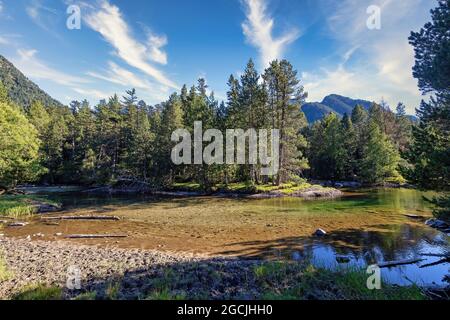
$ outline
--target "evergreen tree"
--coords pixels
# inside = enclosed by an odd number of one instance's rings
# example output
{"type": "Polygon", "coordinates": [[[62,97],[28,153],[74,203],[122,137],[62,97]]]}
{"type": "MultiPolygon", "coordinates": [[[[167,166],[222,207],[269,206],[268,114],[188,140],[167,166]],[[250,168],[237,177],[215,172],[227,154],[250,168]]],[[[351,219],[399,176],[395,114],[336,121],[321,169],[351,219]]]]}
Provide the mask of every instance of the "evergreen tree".
{"type": "Polygon", "coordinates": [[[412,32],[409,40],[415,51],[415,65],[413,68],[413,76],[419,80],[419,87],[424,93],[433,92],[449,92],[450,88],[450,39],[449,35],[450,25],[450,0],[439,0],[437,8],[431,10],[432,21],[426,24],[419,32],[412,32]]]}
{"type": "Polygon", "coordinates": [[[380,129],[376,121],[371,119],[367,128],[367,143],[364,147],[363,154],[360,165],[360,174],[363,181],[369,183],[376,183],[383,182],[389,178],[396,178],[400,176],[397,170],[400,159],[399,153],[392,144],[387,136],[380,129]]]}
{"type": "Polygon", "coordinates": [[[297,77],[297,72],[287,60],[281,61],[273,61],[265,72],[263,78],[268,91],[268,97],[272,128],[276,128],[280,130],[280,168],[275,181],[277,185],[289,180],[296,176],[301,175],[303,170],[308,168],[307,160],[303,156],[303,151],[306,147],[307,141],[299,132],[308,125],[305,115],[301,111],[301,107],[307,96],[303,87],[297,77]]]}
{"type": "Polygon", "coordinates": [[[4,102],[0,102],[0,188],[7,189],[14,188],[18,183],[25,182],[34,182],[44,172],[44,168],[40,165],[39,156],[39,150],[40,142],[37,131],[34,127],[18,109],[4,102]]]}

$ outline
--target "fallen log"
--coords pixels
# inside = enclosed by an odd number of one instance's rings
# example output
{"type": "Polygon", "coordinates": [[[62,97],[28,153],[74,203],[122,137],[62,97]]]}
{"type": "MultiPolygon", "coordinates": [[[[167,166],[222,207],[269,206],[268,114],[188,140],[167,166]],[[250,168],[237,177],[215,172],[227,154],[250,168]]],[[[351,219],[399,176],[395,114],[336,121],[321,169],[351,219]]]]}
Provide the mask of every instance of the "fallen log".
{"type": "Polygon", "coordinates": [[[450,262],[450,258],[446,258],[442,259],[438,261],[431,263],[420,266],[420,268],[425,268],[434,266],[446,263],[449,263],[450,262]]]}
{"type": "Polygon", "coordinates": [[[110,238],[124,238],[128,237],[128,235],[124,235],[106,234],[72,234],[74,235],[69,235],[65,236],[65,238],[70,239],[91,239],[110,238]]]}
{"type": "Polygon", "coordinates": [[[378,264],[378,267],[382,268],[393,267],[403,265],[413,264],[421,262],[425,260],[426,259],[421,259],[415,258],[417,259],[412,259],[393,261],[389,261],[381,263],[378,264]]]}
{"type": "Polygon", "coordinates": [[[64,220],[109,220],[116,221],[120,220],[120,217],[114,216],[94,216],[90,215],[88,216],[67,216],[47,217],[42,217],[41,220],[45,221],[64,220]]]}
{"type": "Polygon", "coordinates": [[[411,219],[425,219],[426,217],[413,214],[407,214],[403,215],[411,219]]]}
{"type": "Polygon", "coordinates": [[[9,224],[8,223],[8,227],[23,227],[29,224],[26,222],[14,222],[9,224]]]}
{"type": "Polygon", "coordinates": [[[443,258],[449,258],[450,260],[450,254],[442,254],[428,253],[419,254],[422,256],[434,257],[443,258]]]}

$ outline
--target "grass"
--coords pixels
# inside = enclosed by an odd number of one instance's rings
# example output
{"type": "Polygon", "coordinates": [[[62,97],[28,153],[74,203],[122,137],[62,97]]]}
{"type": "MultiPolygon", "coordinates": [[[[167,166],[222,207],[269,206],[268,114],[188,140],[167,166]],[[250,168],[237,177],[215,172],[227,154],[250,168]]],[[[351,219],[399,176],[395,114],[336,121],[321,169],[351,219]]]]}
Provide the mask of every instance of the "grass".
{"type": "Polygon", "coordinates": [[[39,202],[46,203],[56,205],[47,199],[41,197],[26,195],[0,195],[0,216],[15,217],[15,218],[20,217],[29,216],[35,214],[37,210],[36,206],[32,203],[39,202]]]}
{"type": "Polygon", "coordinates": [[[9,271],[5,261],[4,259],[0,254],[0,282],[9,280],[13,277],[13,273],[10,271],[9,271]]]}
{"type": "Polygon", "coordinates": [[[418,286],[403,287],[391,285],[383,282],[380,290],[369,290],[366,285],[368,276],[364,270],[352,269],[331,270],[293,263],[270,263],[255,267],[254,272],[258,285],[262,287],[265,293],[260,298],[264,300],[423,300],[427,299],[426,295],[422,292],[418,286]]]}
{"type": "MultiPolygon", "coordinates": [[[[369,290],[366,285],[369,275],[362,269],[353,269],[345,268],[334,270],[318,268],[306,263],[280,262],[264,262],[244,270],[240,270],[245,273],[236,274],[237,270],[194,264],[183,271],[168,268],[149,279],[140,295],[147,300],[204,300],[217,299],[213,292],[222,291],[225,299],[240,299],[244,297],[261,300],[428,300],[427,295],[417,286],[413,285],[406,287],[391,285],[382,281],[381,290],[369,290]],[[231,294],[228,298],[227,292],[231,294]]],[[[63,289],[54,286],[34,285],[26,287],[12,299],[19,300],[59,300],[64,298],[63,289]]],[[[121,281],[118,279],[106,285],[105,298],[111,300],[120,299],[121,281]]],[[[88,291],[72,298],[72,300],[90,300],[103,299],[94,291],[88,291]]]]}
{"type": "Polygon", "coordinates": [[[74,300],[85,301],[92,300],[96,300],[97,296],[97,292],[95,291],[91,291],[87,292],[80,294],[74,298],[72,299],[74,300]]]}
{"type": "Polygon", "coordinates": [[[13,300],[24,300],[28,301],[33,300],[38,300],[42,301],[47,300],[63,300],[63,289],[56,286],[47,286],[42,284],[38,284],[34,285],[27,286],[21,290],[21,292],[13,297],[13,300]]]}
{"type": "Polygon", "coordinates": [[[120,292],[121,284],[120,282],[116,281],[112,282],[110,282],[107,287],[106,290],[105,295],[106,293],[106,298],[109,300],[116,300],[118,297],[120,292]]]}
{"type": "MultiPolygon", "coordinates": [[[[298,182],[293,182],[285,183],[280,185],[266,184],[254,184],[247,182],[230,183],[226,185],[224,184],[218,184],[211,189],[214,191],[218,191],[234,193],[263,193],[276,192],[278,191],[286,195],[293,194],[293,193],[303,191],[310,188],[321,189],[327,189],[323,187],[318,185],[312,185],[303,180],[298,182]]],[[[184,191],[197,192],[202,190],[200,184],[191,182],[187,182],[185,183],[175,183],[171,186],[173,190],[184,191]]]]}

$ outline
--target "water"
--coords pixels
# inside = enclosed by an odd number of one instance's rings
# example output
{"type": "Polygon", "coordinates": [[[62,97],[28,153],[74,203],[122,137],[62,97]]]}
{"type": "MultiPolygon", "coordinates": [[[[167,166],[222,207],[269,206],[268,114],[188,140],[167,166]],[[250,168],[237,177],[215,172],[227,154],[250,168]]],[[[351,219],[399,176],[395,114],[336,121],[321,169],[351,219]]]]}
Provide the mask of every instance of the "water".
{"type": "Polygon", "coordinates": [[[405,189],[384,189],[349,192],[343,198],[332,200],[307,200],[292,198],[253,200],[217,198],[211,197],[171,199],[160,199],[144,197],[97,197],[68,193],[48,196],[62,202],[69,212],[74,211],[89,213],[104,212],[122,216],[125,220],[120,224],[97,224],[90,222],[63,224],[68,232],[91,230],[93,225],[105,232],[129,231],[132,236],[117,245],[125,247],[156,248],[177,251],[237,256],[252,259],[271,259],[278,258],[296,260],[308,259],[317,265],[333,268],[344,267],[366,267],[371,264],[415,258],[425,259],[420,263],[382,269],[382,276],[391,283],[402,285],[413,283],[429,286],[443,286],[449,284],[450,267],[449,263],[426,266],[441,259],[437,257],[423,256],[422,254],[447,254],[450,250],[449,236],[426,226],[424,220],[430,217],[432,209],[423,197],[430,197],[434,194],[405,189]],[[319,238],[310,235],[319,227],[328,231],[327,237],[319,238]],[[405,214],[422,215],[422,220],[408,219],[405,214]]]}

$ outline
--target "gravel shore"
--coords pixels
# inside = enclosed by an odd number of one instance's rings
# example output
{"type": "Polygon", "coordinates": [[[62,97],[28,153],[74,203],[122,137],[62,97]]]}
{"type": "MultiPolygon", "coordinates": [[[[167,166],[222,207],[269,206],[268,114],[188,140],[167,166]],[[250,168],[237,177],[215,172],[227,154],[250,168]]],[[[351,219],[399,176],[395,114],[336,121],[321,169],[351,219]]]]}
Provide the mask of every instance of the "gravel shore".
{"type": "MultiPolygon", "coordinates": [[[[86,292],[97,292],[96,299],[108,299],[108,289],[113,285],[117,286],[117,292],[113,298],[118,299],[143,299],[156,292],[164,291],[165,282],[184,284],[179,293],[190,298],[209,296],[214,299],[243,298],[251,298],[248,294],[254,291],[252,281],[243,281],[252,277],[253,266],[258,262],[203,257],[185,254],[167,253],[155,251],[133,250],[87,246],[62,242],[29,241],[21,239],[0,238],[0,257],[2,257],[12,277],[0,283],[0,299],[9,299],[32,284],[54,285],[63,288],[64,298],[69,299],[86,292]],[[70,272],[75,269],[79,270],[81,281],[81,290],[69,290],[66,285],[70,272]],[[251,286],[242,285],[245,282],[251,286]]],[[[176,287],[170,294],[175,297],[178,293],[176,287]]]]}

